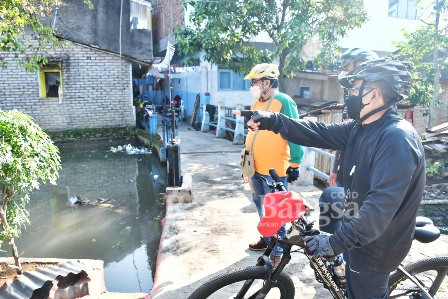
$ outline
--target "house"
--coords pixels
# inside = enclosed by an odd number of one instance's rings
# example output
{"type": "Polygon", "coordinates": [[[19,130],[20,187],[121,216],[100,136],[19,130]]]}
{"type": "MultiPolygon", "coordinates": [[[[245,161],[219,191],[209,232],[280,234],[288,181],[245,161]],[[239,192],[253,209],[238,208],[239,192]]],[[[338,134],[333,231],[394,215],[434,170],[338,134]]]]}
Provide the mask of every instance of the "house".
{"type": "MultiPolygon", "coordinates": [[[[403,38],[402,29],[413,30],[422,24],[417,18],[417,12],[414,0],[386,0],[370,1],[364,0],[365,9],[368,14],[369,20],[359,28],[351,30],[339,43],[342,51],[352,47],[363,47],[375,51],[381,58],[393,52],[396,48],[391,43],[403,38]]],[[[187,116],[191,116],[196,95],[200,95],[202,104],[209,103],[216,105],[223,100],[226,106],[233,106],[237,104],[248,105],[253,101],[250,95],[248,83],[243,81],[243,76],[232,71],[207,62],[203,60],[204,53],[198,52],[195,56],[200,62],[201,72],[197,72],[187,77],[173,80],[173,96],[179,94],[185,103],[187,116]]],[[[298,105],[300,112],[304,113],[329,103],[342,102],[342,90],[337,81],[337,77],[334,72],[326,72],[309,69],[298,73],[292,78],[286,78],[286,92],[295,100],[298,105]]],[[[168,41],[175,42],[172,37],[172,33],[175,27],[187,23],[189,11],[182,6],[180,0],[152,0],[153,9],[154,49],[155,56],[163,57],[165,52],[168,41]]],[[[268,38],[261,37],[255,42],[264,46],[272,46],[268,38]]],[[[171,64],[182,63],[182,57],[174,57],[171,64]]],[[[418,119],[422,113],[417,110],[413,117],[418,119]]]]}
{"type": "MultiPolygon", "coordinates": [[[[415,6],[414,0],[384,0],[372,1],[364,0],[364,8],[368,15],[368,19],[361,27],[350,30],[346,36],[340,40],[339,44],[342,52],[350,48],[360,47],[372,50],[382,57],[389,55],[396,49],[391,42],[398,41],[403,38],[402,30],[405,28],[412,31],[418,27],[421,23],[417,18],[417,12],[415,6]]],[[[299,73],[293,78],[287,78],[287,92],[299,105],[306,106],[318,102],[324,102],[333,101],[342,102],[342,90],[337,82],[337,78],[334,73],[330,72],[308,70],[299,73]]]]}
{"type": "MultiPolygon", "coordinates": [[[[49,50],[48,58],[49,62],[33,73],[29,73],[14,63],[10,63],[7,69],[0,69],[0,110],[19,109],[32,116],[44,130],[62,130],[72,128],[84,128],[130,126],[135,126],[135,112],[133,104],[133,77],[138,77],[147,71],[153,59],[152,42],[151,3],[141,0],[122,1],[118,0],[93,0],[94,8],[90,10],[82,1],[68,0],[51,15],[44,23],[55,23],[57,30],[56,36],[68,42],[66,46],[55,51],[49,50]]],[[[0,53],[4,60],[11,62],[13,56],[9,53],[0,53]]]]}

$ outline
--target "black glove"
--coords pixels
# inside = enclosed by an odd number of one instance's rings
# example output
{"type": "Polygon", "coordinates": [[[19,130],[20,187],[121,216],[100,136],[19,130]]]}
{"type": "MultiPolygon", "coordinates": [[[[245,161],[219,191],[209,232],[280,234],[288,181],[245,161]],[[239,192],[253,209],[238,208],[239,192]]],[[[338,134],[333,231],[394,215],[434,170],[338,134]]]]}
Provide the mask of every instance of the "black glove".
{"type": "Polygon", "coordinates": [[[247,123],[251,118],[255,123],[260,122],[258,129],[263,130],[270,128],[271,116],[273,116],[273,113],[268,111],[257,111],[245,110],[241,110],[241,116],[245,117],[245,122],[247,123]]]}
{"type": "Polygon", "coordinates": [[[330,243],[329,238],[332,235],[322,232],[321,231],[319,235],[311,236],[306,237],[304,240],[306,243],[306,250],[309,255],[313,255],[314,258],[322,257],[327,258],[332,257],[336,255],[330,243]]]}
{"type": "Polygon", "coordinates": [[[300,171],[298,167],[293,167],[289,166],[286,172],[286,173],[288,177],[287,180],[287,182],[291,183],[291,182],[295,181],[299,178],[300,174],[300,171]]]}

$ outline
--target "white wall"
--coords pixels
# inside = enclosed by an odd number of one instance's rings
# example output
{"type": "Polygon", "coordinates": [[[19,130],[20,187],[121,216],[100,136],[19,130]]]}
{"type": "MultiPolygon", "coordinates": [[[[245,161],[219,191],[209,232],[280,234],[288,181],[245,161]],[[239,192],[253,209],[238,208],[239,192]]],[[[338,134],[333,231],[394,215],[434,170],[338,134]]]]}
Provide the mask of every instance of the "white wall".
{"type": "Polygon", "coordinates": [[[214,65],[208,64],[209,76],[208,81],[209,79],[210,97],[210,104],[217,105],[219,102],[224,101],[226,106],[230,106],[233,107],[239,104],[244,105],[250,105],[254,102],[249,91],[237,91],[229,90],[223,91],[219,90],[218,71],[218,66],[214,65]]]}
{"type": "Polygon", "coordinates": [[[201,52],[194,56],[201,59],[201,66],[207,67],[199,73],[195,73],[190,76],[178,79],[173,79],[173,96],[179,94],[184,101],[187,112],[187,116],[190,116],[193,109],[195,98],[198,93],[201,97],[201,103],[207,103],[207,98],[206,94],[210,93],[209,103],[213,105],[218,105],[219,102],[224,101],[226,106],[231,106],[233,107],[239,104],[244,105],[251,105],[254,101],[251,96],[249,91],[226,91],[221,91],[218,87],[218,66],[203,60],[204,52],[201,52]]]}
{"type": "Polygon", "coordinates": [[[415,30],[419,26],[423,24],[420,20],[411,20],[392,17],[388,17],[389,0],[364,0],[364,4],[369,20],[360,27],[350,31],[347,36],[340,40],[340,45],[342,48],[361,47],[382,52],[394,52],[396,49],[391,42],[401,40],[403,39],[402,29],[405,28],[409,31],[415,30]]]}

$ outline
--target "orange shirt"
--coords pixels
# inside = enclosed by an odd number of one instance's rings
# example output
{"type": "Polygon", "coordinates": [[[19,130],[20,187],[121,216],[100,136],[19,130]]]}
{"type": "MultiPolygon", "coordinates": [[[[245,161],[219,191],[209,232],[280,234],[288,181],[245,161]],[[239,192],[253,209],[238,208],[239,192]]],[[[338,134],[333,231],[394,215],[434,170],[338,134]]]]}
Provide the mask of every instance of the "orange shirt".
{"type": "MultiPolygon", "coordinates": [[[[280,177],[286,176],[286,171],[290,164],[290,151],[288,141],[282,138],[280,134],[275,134],[273,131],[262,130],[258,131],[258,135],[255,140],[254,150],[255,171],[264,175],[269,175],[269,169],[272,168],[276,170],[280,177]]],[[[262,102],[258,100],[251,105],[251,110],[261,110],[266,111],[269,101],[269,100],[262,102]]],[[[282,104],[278,99],[273,98],[268,111],[275,112],[281,112],[282,104]]],[[[255,132],[249,130],[246,139],[246,148],[250,149],[255,132]]]]}

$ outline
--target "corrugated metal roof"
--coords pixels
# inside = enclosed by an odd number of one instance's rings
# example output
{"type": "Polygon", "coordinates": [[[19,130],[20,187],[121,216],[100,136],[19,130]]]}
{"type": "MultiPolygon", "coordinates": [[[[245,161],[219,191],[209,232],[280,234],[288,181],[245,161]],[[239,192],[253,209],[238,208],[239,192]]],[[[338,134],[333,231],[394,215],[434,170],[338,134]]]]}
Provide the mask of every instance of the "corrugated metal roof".
{"type": "Polygon", "coordinates": [[[31,271],[26,271],[16,279],[9,282],[0,287],[0,298],[9,299],[21,299],[25,298],[29,299],[58,298],[79,298],[85,295],[89,294],[88,287],[89,278],[88,275],[92,270],[84,265],[73,261],[69,261],[65,263],[60,263],[55,266],[50,266],[45,268],[41,267],[35,269],[31,271]]]}

